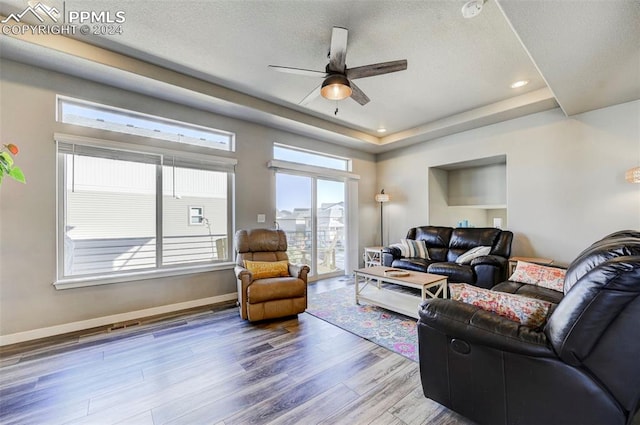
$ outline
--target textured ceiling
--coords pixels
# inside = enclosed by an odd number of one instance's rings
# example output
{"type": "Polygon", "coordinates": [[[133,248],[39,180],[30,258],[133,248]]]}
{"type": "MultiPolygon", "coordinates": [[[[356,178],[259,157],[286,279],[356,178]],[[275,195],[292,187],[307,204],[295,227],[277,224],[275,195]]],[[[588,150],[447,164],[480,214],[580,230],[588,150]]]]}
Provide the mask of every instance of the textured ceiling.
{"type": "MultiPolygon", "coordinates": [[[[195,77],[262,101],[259,108],[249,101],[239,102],[249,118],[258,110],[264,123],[266,114],[322,131],[317,137],[340,143],[326,132],[344,136],[352,130],[363,134],[358,138],[371,151],[382,151],[560,105],[568,115],[640,98],[640,1],[599,1],[488,0],[481,14],[472,19],[463,19],[460,10],[465,1],[316,1],[312,0],[214,1],[65,1],[65,10],[123,10],[126,14],[122,35],[96,37],[78,36],[78,40],[195,77]],[[348,28],[347,67],[407,58],[409,68],[405,71],[357,80],[357,84],[372,100],[363,107],[350,99],[334,102],[319,97],[304,107],[298,104],[322,79],[275,72],[267,67],[272,64],[324,71],[333,25],[348,28]],[[511,90],[510,83],[523,79],[531,81],[526,87],[511,90]],[[384,136],[377,132],[380,127],[388,129],[384,136]]],[[[2,15],[25,9],[24,0],[0,1],[2,15]]],[[[109,70],[90,68],[95,80],[108,79],[96,75],[109,70]]],[[[65,53],[90,62],[89,57],[67,49],[65,53]]],[[[10,45],[7,51],[18,51],[20,46],[10,45]]],[[[48,2],[61,8],[61,0],[48,2]]]]}

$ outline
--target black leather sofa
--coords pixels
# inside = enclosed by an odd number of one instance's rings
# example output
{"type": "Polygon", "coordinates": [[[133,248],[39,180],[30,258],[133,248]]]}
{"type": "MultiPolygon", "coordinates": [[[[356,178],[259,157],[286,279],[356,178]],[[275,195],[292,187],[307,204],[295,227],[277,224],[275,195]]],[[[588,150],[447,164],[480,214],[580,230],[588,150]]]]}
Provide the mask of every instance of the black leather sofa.
{"type": "Polygon", "coordinates": [[[493,228],[457,228],[434,226],[422,226],[409,229],[406,239],[421,240],[425,242],[430,259],[402,257],[400,249],[393,247],[384,247],[382,253],[382,262],[383,266],[444,275],[448,276],[448,282],[467,283],[486,288],[490,288],[507,279],[508,264],[513,236],[511,232],[493,228]],[[460,265],[455,262],[458,257],[469,250],[480,246],[490,246],[491,250],[489,255],[476,258],[469,264],[460,265]]]}
{"type": "MultiPolygon", "coordinates": [[[[448,299],[437,299],[424,302],[419,312],[418,330],[420,371],[424,395],[481,424],[532,424],[629,425],[640,406],[640,254],[640,231],[624,231],[612,234],[593,244],[579,255],[568,267],[564,283],[564,293],[542,329],[532,329],[471,305],[448,299]]],[[[515,282],[505,282],[494,289],[550,300],[558,295],[537,290],[515,282]]]]}

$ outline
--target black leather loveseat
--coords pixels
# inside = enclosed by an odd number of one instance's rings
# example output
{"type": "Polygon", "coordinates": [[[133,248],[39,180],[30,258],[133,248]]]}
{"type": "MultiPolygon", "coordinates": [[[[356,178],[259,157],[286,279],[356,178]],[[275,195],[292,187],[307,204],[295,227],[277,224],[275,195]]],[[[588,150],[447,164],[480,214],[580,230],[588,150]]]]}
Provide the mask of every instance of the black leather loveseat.
{"type": "MultiPolygon", "coordinates": [[[[424,302],[419,312],[418,332],[420,371],[424,395],[481,424],[532,424],[629,425],[639,408],[640,398],[640,251],[640,231],[624,231],[612,234],[593,244],[579,255],[566,270],[563,295],[544,324],[537,328],[528,327],[473,305],[447,299],[435,299],[424,302]]],[[[556,295],[533,289],[519,283],[507,281],[494,289],[552,301],[556,295]]]]}
{"type": "Polygon", "coordinates": [[[466,283],[485,288],[490,288],[506,279],[513,235],[510,231],[504,231],[494,228],[456,228],[436,226],[422,226],[409,229],[406,239],[424,241],[426,245],[429,258],[408,258],[402,257],[400,249],[393,246],[383,247],[382,260],[383,266],[444,275],[448,276],[448,282],[466,283]],[[456,259],[469,250],[481,246],[491,247],[490,253],[472,260],[470,264],[457,264],[456,259]]]}

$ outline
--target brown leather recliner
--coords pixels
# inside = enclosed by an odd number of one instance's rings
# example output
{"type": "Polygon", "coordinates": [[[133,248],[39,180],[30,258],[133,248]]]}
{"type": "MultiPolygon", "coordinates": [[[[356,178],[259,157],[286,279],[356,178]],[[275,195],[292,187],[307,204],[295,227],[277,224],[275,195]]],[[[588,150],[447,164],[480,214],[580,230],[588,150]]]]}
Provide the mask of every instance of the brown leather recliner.
{"type": "Polygon", "coordinates": [[[288,265],[289,277],[274,277],[255,279],[253,275],[245,266],[245,260],[251,261],[270,262],[288,260],[286,234],[281,230],[259,229],[237,231],[235,235],[236,262],[235,273],[237,278],[239,307],[241,317],[250,321],[255,321],[290,316],[305,312],[307,305],[307,275],[310,269],[307,265],[288,265]]]}

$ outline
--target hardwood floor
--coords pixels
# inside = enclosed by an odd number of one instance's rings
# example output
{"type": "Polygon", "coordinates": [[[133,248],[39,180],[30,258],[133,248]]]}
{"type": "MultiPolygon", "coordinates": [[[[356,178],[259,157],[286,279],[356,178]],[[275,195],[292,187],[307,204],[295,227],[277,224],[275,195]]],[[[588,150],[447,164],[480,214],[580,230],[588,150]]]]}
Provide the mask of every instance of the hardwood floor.
{"type": "MultiPolygon", "coordinates": [[[[0,362],[0,424],[7,424],[365,424],[468,424],[472,423],[422,395],[417,364],[401,356],[305,313],[296,317],[256,324],[241,320],[235,306],[191,313],[122,329],[40,343],[18,350],[3,350],[0,362]]],[[[321,291],[345,284],[341,278],[310,284],[310,291],[321,291]]]]}

